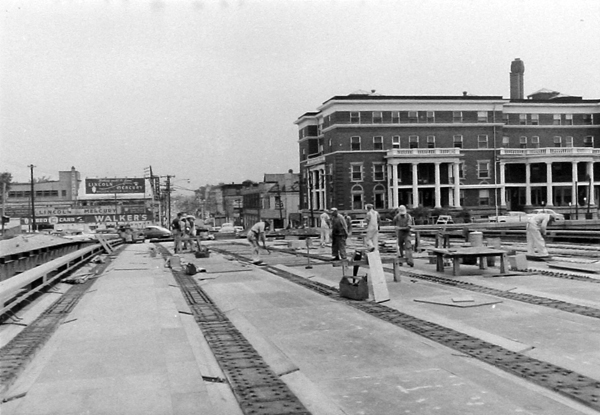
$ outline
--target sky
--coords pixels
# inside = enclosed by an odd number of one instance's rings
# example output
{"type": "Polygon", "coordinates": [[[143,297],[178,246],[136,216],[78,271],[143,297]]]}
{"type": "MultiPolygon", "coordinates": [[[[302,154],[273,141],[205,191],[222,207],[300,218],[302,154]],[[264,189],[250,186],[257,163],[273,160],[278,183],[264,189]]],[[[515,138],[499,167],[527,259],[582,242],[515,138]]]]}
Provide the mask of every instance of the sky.
{"type": "Polygon", "coordinates": [[[174,176],[171,180],[182,191],[209,184],[262,180],[264,174],[299,170],[297,119],[306,112],[313,111],[334,95],[346,95],[358,90],[375,90],[382,95],[459,95],[463,94],[509,96],[510,61],[518,57],[525,62],[525,95],[546,88],[590,99],[600,99],[600,1],[588,0],[211,0],[2,0],[0,27],[0,172],[12,172],[15,181],[29,181],[30,165],[34,165],[34,177],[58,178],[58,172],[75,167],[83,177],[141,177],[150,165],[155,175],[174,176]]]}

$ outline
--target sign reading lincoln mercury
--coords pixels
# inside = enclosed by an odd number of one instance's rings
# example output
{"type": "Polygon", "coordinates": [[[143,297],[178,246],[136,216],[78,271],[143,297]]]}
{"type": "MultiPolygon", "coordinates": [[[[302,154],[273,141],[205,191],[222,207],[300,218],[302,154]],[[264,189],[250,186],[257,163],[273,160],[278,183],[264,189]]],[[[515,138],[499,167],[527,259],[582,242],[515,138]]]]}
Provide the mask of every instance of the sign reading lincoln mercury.
{"type": "Polygon", "coordinates": [[[98,194],[145,193],[145,179],[141,178],[85,178],[85,194],[98,194]]]}

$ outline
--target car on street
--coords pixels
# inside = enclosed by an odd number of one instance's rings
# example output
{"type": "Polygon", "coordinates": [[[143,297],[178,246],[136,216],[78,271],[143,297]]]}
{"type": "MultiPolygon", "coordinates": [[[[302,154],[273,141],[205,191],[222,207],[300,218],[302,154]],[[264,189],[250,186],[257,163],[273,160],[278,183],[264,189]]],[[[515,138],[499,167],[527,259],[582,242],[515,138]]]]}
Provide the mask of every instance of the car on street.
{"type": "Polygon", "coordinates": [[[565,219],[564,215],[556,212],[554,210],[545,208],[539,208],[541,209],[536,209],[531,212],[531,215],[542,213],[550,214],[555,216],[557,221],[564,221],[565,219]]]}
{"type": "Polygon", "coordinates": [[[232,223],[224,223],[221,227],[218,232],[220,233],[229,234],[235,234],[236,232],[236,230],[232,223]]]}
{"type": "Polygon", "coordinates": [[[502,223],[511,222],[527,222],[529,216],[526,212],[520,211],[508,211],[505,215],[493,216],[489,217],[490,222],[502,223]]]}
{"type": "Polygon", "coordinates": [[[142,231],[146,239],[166,239],[172,237],[171,231],[163,227],[155,225],[150,225],[145,227],[142,231]]]}

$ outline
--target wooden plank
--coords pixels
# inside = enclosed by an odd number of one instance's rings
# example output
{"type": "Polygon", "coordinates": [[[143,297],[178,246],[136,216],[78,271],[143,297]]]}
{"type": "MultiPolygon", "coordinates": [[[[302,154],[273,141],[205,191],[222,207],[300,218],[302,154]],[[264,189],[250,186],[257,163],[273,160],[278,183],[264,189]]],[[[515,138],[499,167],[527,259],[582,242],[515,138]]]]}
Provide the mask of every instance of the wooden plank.
{"type": "Polygon", "coordinates": [[[111,254],[113,251],[113,249],[110,244],[109,245],[103,235],[98,234],[97,233],[96,238],[100,243],[105,250],[107,254],[111,254]]]}
{"type": "Polygon", "coordinates": [[[384,302],[390,300],[389,293],[382,264],[380,255],[378,251],[376,251],[367,253],[367,256],[369,264],[369,274],[368,283],[372,289],[374,301],[378,303],[384,302]]]}

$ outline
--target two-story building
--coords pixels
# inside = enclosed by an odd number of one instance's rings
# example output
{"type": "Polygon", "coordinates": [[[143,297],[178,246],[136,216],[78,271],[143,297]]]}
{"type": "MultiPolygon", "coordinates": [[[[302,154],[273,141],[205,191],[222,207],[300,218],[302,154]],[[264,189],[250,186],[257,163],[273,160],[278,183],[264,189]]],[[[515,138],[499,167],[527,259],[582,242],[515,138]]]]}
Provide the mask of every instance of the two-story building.
{"type": "Polygon", "coordinates": [[[600,177],[600,142],[600,99],[588,100],[544,89],[523,98],[524,64],[518,59],[512,62],[510,75],[511,97],[507,99],[497,96],[474,96],[464,93],[458,96],[388,96],[362,90],[346,96],[335,96],[324,102],[316,111],[306,113],[298,119],[301,186],[301,205],[304,215],[331,207],[354,212],[361,212],[367,203],[372,203],[379,210],[392,210],[402,204],[413,208],[419,206],[457,210],[468,209],[477,217],[508,210],[527,210],[544,206],[566,214],[572,213],[573,206],[585,207],[593,213],[597,212],[600,177]]]}

